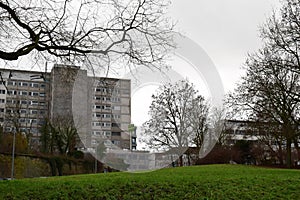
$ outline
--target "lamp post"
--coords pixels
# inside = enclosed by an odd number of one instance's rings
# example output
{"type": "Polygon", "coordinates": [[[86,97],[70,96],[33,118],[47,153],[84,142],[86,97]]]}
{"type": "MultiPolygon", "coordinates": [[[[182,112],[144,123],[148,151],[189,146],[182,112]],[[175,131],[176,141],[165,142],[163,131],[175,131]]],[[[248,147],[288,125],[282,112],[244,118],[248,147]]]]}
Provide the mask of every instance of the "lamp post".
{"type": "MultiPolygon", "coordinates": [[[[12,156],[11,171],[11,179],[14,179],[14,166],[15,150],[15,146],[16,134],[16,130],[14,127],[13,135],[13,139],[12,152],[12,156]]],[[[9,81],[12,77],[13,76],[11,71],[10,70],[7,80],[9,81]]],[[[5,85],[7,93],[7,94],[11,95],[10,94],[8,91],[7,85],[6,87],[5,85]]],[[[1,78],[2,80],[2,75],[1,78]]]]}
{"type": "Polygon", "coordinates": [[[12,160],[11,175],[11,179],[14,179],[14,164],[15,150],[15,144],[16,130],[14,130],[13,133],[13,140],[12,155],[12,160]]]}
{"type": "Polygon", "coordinates": [[[95,173],[97,173],[97,160],[98,162],[97,157],[98,159],[97,152],[97,147],[96,145],[95,152],[95,173]]]}

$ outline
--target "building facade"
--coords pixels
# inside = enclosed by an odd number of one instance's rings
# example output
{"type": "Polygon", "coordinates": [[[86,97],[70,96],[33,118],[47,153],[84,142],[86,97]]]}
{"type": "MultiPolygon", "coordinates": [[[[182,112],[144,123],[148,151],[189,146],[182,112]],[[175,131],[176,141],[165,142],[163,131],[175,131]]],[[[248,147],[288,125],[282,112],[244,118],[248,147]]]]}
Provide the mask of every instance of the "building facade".
{"type": "Polygon", "coordinates": [[[131,84],[130,80],[88,76],[86,70],[82,70],[74,66],[69,66],[55,65],[50,72],[37,72],[20,70],[0,69],[0,122],[4,132],[19,132],[27,135],[30,139],[30,144],[35,147],[39,147],[40,129],[47,119],[52,122],[61,118],[70,118],[74,126],[76,127],[81,140],[81,147],[93,149],[101,142],[105,142],[109,148],[132,149],[136,149],[136,134],[128,131],[128,128],[131,122],[131,84]]]}

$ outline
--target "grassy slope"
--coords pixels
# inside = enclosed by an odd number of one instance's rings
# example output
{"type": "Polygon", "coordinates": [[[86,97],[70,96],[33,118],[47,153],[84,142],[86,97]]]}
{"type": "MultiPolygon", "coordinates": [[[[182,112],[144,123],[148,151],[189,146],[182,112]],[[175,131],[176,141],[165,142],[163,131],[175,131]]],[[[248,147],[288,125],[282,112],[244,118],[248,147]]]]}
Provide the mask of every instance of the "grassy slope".
{"type": "Polygon", "coordinates": [[[294,170],[272,169],[234,165],[209,165],[207,166],[201,166],[174,168],[145,173],[114,173],[91,175],[82,175],[63,177],[28,179],[9,181],[0,181],[0,199],[300,199],[300,171],[294,170]]]}

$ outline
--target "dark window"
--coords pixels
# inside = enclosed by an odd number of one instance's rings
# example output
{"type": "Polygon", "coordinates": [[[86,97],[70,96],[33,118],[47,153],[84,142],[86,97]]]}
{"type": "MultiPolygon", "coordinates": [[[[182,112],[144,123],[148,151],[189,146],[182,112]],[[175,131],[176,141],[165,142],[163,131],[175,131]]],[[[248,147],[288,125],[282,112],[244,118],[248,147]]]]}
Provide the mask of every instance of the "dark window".
{"type": "Polygon", "coordinates": [[[112,132],[112,136],[121,136],[121,132],[112,132]]]}
{"type": "Polygon", "coordinates": [[[112,127],[120,127],[120,124],[116,123],[112,123],[112,127]]]}

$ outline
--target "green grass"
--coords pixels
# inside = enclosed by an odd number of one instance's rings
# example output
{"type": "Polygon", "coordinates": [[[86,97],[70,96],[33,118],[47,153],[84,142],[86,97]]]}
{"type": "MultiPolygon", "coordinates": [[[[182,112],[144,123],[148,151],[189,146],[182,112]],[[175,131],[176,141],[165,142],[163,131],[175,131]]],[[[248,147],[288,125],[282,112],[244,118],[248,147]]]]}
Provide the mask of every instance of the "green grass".
{"type": "Polygon", "coordinates": [[[208,165],[204,166],[187,167],[164,169],[146,173],[124,173],[126,172],[115,173],[69,176],[61,177],[41,178],[6,181],[0,181],[0,199],[131,199],[202,199],[238,199],[242,200],[247,199],[300,199],[300,171],[296,170],[276,169],[263,168],[237,165],[208,165]]]}

